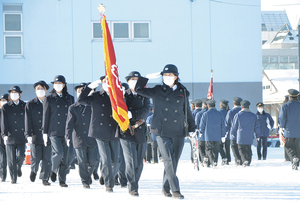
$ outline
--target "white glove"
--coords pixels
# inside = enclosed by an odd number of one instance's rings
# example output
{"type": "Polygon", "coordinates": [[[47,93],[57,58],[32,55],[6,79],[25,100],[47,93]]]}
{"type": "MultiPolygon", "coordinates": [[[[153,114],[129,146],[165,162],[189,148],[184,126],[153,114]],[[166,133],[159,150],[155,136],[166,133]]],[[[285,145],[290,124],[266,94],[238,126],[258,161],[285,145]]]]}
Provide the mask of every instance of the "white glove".
{"type": "Polygon", "coordinates": [[[189,136],[192,137],[196,136],[195,135],[195,133],[193,132],[189,132],[189,136]]]}
{"type": "Polygon", "coordinates": [[[101,82],[101,80],[97,80],[93,82],[88,85],[88,86],[90,89],[94,89],[98,87],[101,82]]]}
{"type": "Polygon", "coordinates": [[[132,114],[131,111],[128,111],[128,118],[131,119],[132,118],[132,114]]]}
{"type": "Polygon", "coordinates": [[[47,146],[48,136],[47,134],[43,134],[44,145],[47,146]]]}
{"type": "Polygon", "coordinates": [[[122,86],[123,97],[125,94],[125,88],[126,87],[122,86]]]}
{"type": "Polygon", "coordinates": [[[203,134],[202,135],[200,132],[199,137],[202,137],[203,134]]]}
{"type": "Polygon", "coordinates": [[[69,148],[70,144],[70,140],[69,138],[66,142],[66,143],[69,148]]]}
{"type": "Polygon", "coordinates": [[[32,144],[32,137],[27,137],[27,140],[29,144],[32,144]]]}
{"type": "Polygon", "coordinates": [[[4,144],[7,145],[7,142],[8,136],[6,136],[2,139],[4,140],[4,144]]]}
{"type": "Polygon", "coordinates": [[[149,79],[153,79],[158,78],[161,76],[161,72],[157,72],[155,73],[147,74],[145,77],[149,79]]]}
{"type": "Polygon", "coordinates": [[[283,137],[284,132],[285,131],[281,128],[279,128],[279,132],[278,130],[279,134],[281,134],[283,137]]]}
{"type": "Polygon", "coordinates": [[[220,138],[222,139],[222,143],[225,143],[226,139],[225,137],[220,138]]]}

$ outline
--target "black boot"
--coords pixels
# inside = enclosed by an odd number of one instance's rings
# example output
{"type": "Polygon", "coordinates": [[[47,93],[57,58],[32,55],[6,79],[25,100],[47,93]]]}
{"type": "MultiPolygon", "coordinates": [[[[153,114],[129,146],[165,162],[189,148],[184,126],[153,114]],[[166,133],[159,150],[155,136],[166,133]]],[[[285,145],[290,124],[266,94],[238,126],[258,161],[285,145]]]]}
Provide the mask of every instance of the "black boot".
{"type": "Polygon", "coordinates": [[[36,178],[36,173],[35,173],[32,171],[31,170],[30,177],[31,182],[34,182],[36,178]]]}
{"type": "Polygon", "coordinates": [[[50,177],[52,182],[55,182],[57,177],[56,172],[55,174],[52,170],[51,173],[50,177]]]}

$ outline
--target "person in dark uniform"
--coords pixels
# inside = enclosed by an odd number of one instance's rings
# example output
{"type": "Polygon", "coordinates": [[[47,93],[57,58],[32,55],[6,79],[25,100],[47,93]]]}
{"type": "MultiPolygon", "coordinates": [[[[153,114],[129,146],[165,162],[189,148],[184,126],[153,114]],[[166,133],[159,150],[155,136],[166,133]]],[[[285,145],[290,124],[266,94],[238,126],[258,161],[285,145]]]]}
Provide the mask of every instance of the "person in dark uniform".
{"type": "Polygon", "coordinates": [[[145,97],[152,98],[153,102],[154,112],[151,127],[151,133],[157,134],[157,142],[163,159],[164,165],[163,190],[163,194],[168,197],[183,199],[184,197],[180,192],[179,181],[176,173],[179,160],[183,149],[185,136],[186,136],[184,123],[186,118],[188,122],[188,132],[194,132],[196,128],[195,122],[192,116],[188,99],[189,93],[185,87],[179,82],[178,71],[177,67],[172,64],[167,64],[161,73],[163,77],[163,85],[157,85],[152,88],[145,88],[148,81],[148,79],[143,77],[139,77],[135,89],[138,94],[145,97]],[[188,117],[185,117],[186,112],[188,117]],[[172,195],[170,192],[171,189],[172,195]]]}
{"type": "Polygon", "coordinates": [[[101,91],[95,91],[92,95],[88,96],[91,90],[96,88],[99,84],[99,80],[93,82],[83,89],[79,97],[78,102],[81,104],[85,104],[90,105],[92,110],[90,126],[89,131],[89,137],[95,138],[97,143],[100,156],[101,164],[100,168],[101,172],[103,178],[106,191],[110,193],[113,192],[114,182],[115,177],[119,168],[119,162],[120,144],[117,129],[117,122],[113,119],[112,114],[112,109],[110,100],[108,92],[108,87],[105,77],[101,77],[102,87],[101,91]]]}
{"type": "Polygon", "coordinates": [[[212,165],[215,167],[217,166],[217,160],[221,139],[223,137],[225,137],[226,131],[222,113],[216,110],[215,105],[216,100],[208,100],[207,103],[209,110],[204,113],[203,114],[201,118],[200,127],[200,136],[204,135],[205,137],[205,146],[206,154],[209,158],[212,165]]]}
{"type": "Polygon", "coordinates": [[[241,157],[239,153],[238,146],[236,142],[236,137],[230,135],[230,132],[233,119],[236,113],[237,114],[241,109],[241,104],[240,104],[242,100],[240,97],[234,97],[233,99],[233,103],[234,107],[230,110],[228,112],[225,119],[225,123],[227,134],[227,136],[230,136],[230,141],[232,152],[235,158],[235,164],[237,165],[241,165],[242,161],[241,162],[241,157]]]}
{"type": "Polygon", "coordinates": [[[300,128],[300,103],[298,100],[298,96],[299,92],[297,90],[293,89],[289,89],[288,91],[290,100],[286,103],[282,105],[279,115],[279,119],[280,125],[284,134],[283,134],[285,138],[285,146],[287,153],[288,156],[292,163],[292,169],[297,170],[298,170],[299,165],[300,151],[300,132],[299,134],[300,128]]]}
{"type": "Polygon", "coordinates": [[[22,176],[21,166],[22,167],[25,156],[25,147],[26,139],[24,135],[24,130],[25,126],[24,122],[25,112],[25,107],[26,103],[20,99],[22,92],[19,86],[12,86],[9,92],[10,101],[2,107],[1,120],[1,125],[2,135],[6,148],[7,160],[12,184],[16,184],[17,178],[22,176]]]}
{"type": "MultiPolygon", "coordinates": [[[[220,145],[220,154],[222,158],[222,165],[226,164],[227,165],[231,162],[230,147],[230,135],[227,135],[227,131],[226,134],[224,138],[222,138],[222,141],[220,145]]],[[[221,112],[223,116],[223,119],[225,127],[226,127],[225,122],[226,116],[228,112],[228,105],[229,101],[223,99],[221,100],[220,101],[220,108],[219,112],[221,112]]]]}
{"type": "MultiPolygon", "coordinates": [[[[76,102],[69,107],[67,120],[66,127],[66,134],[67,146],[72,142],[75,149],[78,162],[79,174],[84,188],[89,189],[92,183],[91,176],[95,168],[96,163],[97,159],[97,144],[95,139],[88,136],[89,129],[91,116],[91,107],[89,106],[80,104],[79,102],[76,102]]],[[[77,94],[77,97],[79,97],[83,88],[87,86],[87,83],[82,83],[74,87],[77,94]]]]}
{"type": "Polygon", "coordinates": [[[195,115],[202,110],[202,100],[198,99],[197,99],[193,101],[195,106],[195,108],[192,112],[193,119],[194,117],[195,119],[195,115]]]}
{"type": "Polygon", "coordinates": [[[0,180],[1,182],[5,182],[7,174],[7,163],[6,150],[5,146],[4,141],[1,134],[1,115],[3,106],[8,102],[8,99],[9,95],[7,94],[2,94],[0,98],[0,180]]]}
{"type": "Polygon", "coordinates": [[[26,104],[25,111],[25,136],[26,136],[31,149],[31,167],[30,180],[34,183],[39,167],[41,161],[41,170],[39,178],[42,180],[43,185],[48,186],[50,185],[49,181],[51,166],[51,149],[50,140],[46,146],[44,144],[42,129],[43,109],[43,102],[47,92],[49,88],[45,81],[42,80],[37,82],[33,85],[37,97],[33,99],[26,104]]]}
{"type": "Polygon", "coordinates": [[[242,105],[241,111],[236,114],[233,119],[231,126],[230,134],[234,137],[236,137],[236,141],[238,145],[239,154],[240,154],[243,166],[250,166],[251,161],[252,157],[252,153],[251,146],[253,142],[253,137],[255,132],[256,139],[257,138],[261,137],[260,128],[259,122],[256,115],[249,110],[250,102],[246,100],[242,100],[244,101],[241,101],[241,107],[242,105]]]}
{"type": "Polygon", "coordinates": [[[61,75],[57,75],[52,83],[53,85],[53,89],[50,95],[46,96],[44,100],[43,107],[43,135],[44,143],[49,142],[47,137],[51,137],[50,138],[52,150],[52,165],[50,177],[51,181],[55,182],[57,178],[57,173],[59,178],[59,183],[61,187],[69,187],[66,183],[66,177],[68,170],[69,165],[67,161],[68,151],[68,147],[66,143],[65,136],[65,132],[66,122],[68,111],[69,106],[74,103],[74,97],[67,92],[67,89],[65,77],[61,75]]]}
{"type": "Polygon", "coordinates": [[[145,156],[147,144],[146,135],[147,125],[146,127],[145,121],[149,113],[150,107],[150,99],[137,94],[134,89],[136,84],[139,77],[141,77],[140,73],[136,71],[132,71],[125,78],[128,83],[129,88],[125,93],[125,100],[128,110],[128,115],[132,129],[132,133],[129,129],[125,132],[120,131],[120,141],[123,151],[125,162],[126,167],[125,171],[128,182],[128,186],[129,194],[133,196],[139,196],[138,189],[138,184],[143,168],[143,160],[145,156]]]}
{"type": "Polygon", "coordinates": [[[272,129],[274,125],[274,121],[270,114],[265,112],[264,109],[264,104],[261,102],[260,102],[256,104],[257,109],[257,113],[256,113],[258,121],[259,121],[260,125],[261,133],[261,137],[257,138],[256,140],[257,146],[257,150],[258,160],[261,160],[261,156],[263,156],[263,160],[266,160],[267,154],[267,149],[268,145],[267,143],[267,139],[269,135],[269,130],[271,130],[272,129]],[[263,152],[261,155],[261,146],[263,146],[263,152]]]}

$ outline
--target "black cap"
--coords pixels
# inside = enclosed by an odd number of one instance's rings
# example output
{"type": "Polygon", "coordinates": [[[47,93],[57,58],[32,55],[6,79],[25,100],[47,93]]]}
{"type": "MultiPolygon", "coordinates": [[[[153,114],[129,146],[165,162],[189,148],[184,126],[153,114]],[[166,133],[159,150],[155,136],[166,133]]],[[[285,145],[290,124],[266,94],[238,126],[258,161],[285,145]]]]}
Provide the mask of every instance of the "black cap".
{"type": "Polygon", "coordinates": [[[178,70],[176,66],[172,64],[167,64],[164,68],[162,72],[161,73],[162,76],[164,73],[172,73],[177,76],[179,75],[178,70]]]}
{"type": "Polygon", "coordinates": [[[61,75],[57,75],[57,77],[56,75],[53,82],[50,82],[53,84],[55,82],[61,82],[65,84],[66,84],[66,82],[65,77],[61,75]]]}
{"type": "Polygon", "coordinates": [[[226,105],[228,105],[229,101],[222,99],[221,98],[220,103],[222,103],[226,105]]]}
{"type": "Polygon", "coordinates": [[[207,104],[207,101],[210,100],[206,98],[202,98],[201,100],[203,104],[207,104]]]}
{"type": "Polygon", "coordinates": [[[7,100],[8,101],[9,94],[5,93],[6,94],[2,94],[0,98],[0,100],[3,99],[7,100]]]}
{"type": "Polygon", "coordinates": [[[129,85],[126,83],[121,83],[121,85],[126,89],[124,90],[128,90],[129,89],[129,85]]]}
{"type": "Polygon", "coordinates": [[[240,104],[242,100],[242,98],[238,97],[234,97],[233,100],[234,104],[239,105],[240,105],[240,104]]]}
{"type": "Polygon", "coordinates": [[[197,99],[192,102],[196,105],[194,106],[201,107],[202,105],[202,101],[199,99],[197,99]]]}
{"type": "Polygon", "coordinates": [[[100,78],[101,82],[105,77],[106,76],[101,76],[100,78]]]}
{"type": "Polygon", "coordinates": [[[299,91],[298,91],[294,89],[289,89],[288,92],[289,96],[294,98],[298,97],[299,91]]]}
{"type": "Polygon", "coordinates": [[[129,73],[128,76],[125,77],[126,81],[127,81],[133,77],[141,77],[141,74],[137,71],[133,71],[129,73]]]}
{"type": "Polygon", "coordinates": [[[265,105],[261,102],[260,102],[256,104],[256,107],[263,107],[265,105]]]}
{"type": "Polygon", "coordinates": [[[207,105],[211,107],[214,107],[216,102],[215,100],[209,100],[205,102],[207,103],[207,105]]]}
{"type": "Polygon", "coordinates": [[[83,83],[81,83],[78,85],[74,87],[74,88],[76,92],[78,88],[87,86],[87,83],[81,82],[83,83]]]}
{"type": "Polygon", "coordinates": [[[8,90],[9,94],[11,91],[15,91],[21,93],[22,93],[22,92],[19,86],[13,86],[9,89],[11,90],[8,90]]]}
{"type": "Polygon", "coordinates": [[[246,100],[242,100],[244,101],[241,101],[241,106],[244,108],[249,108],[250,104],[250,102],[246,100]]]}
{"type": "Polygon", "coordinates": [[[45,81],[41,80],[37,82],[33,85],[34,87],[34,88],[38,85],[40,85],[47,89],[48,91],[49,87],[49,86],[45,81]]]}

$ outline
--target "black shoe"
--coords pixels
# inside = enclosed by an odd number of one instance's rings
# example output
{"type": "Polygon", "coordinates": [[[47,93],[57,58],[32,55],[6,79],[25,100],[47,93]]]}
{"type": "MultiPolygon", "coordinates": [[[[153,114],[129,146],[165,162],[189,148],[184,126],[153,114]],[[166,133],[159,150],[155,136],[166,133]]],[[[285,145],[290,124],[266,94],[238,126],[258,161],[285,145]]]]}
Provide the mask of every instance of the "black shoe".
{"type": "Polygon", "coordinates": [[[123,184],[123,186],[121,183],[121,188],[127,188],[127,184],[123,184]]]}
{"type": "Polygon", "coordinates": [[[117,179],[114,179],[114,185],[116,186],[120,185],[120,184],[117,179]]]}
{"type": "Polygon", "coordinates": [[[31,170],[30,177],[30,181],[33,182],[35,181],[36,177],[36,173],[35,173],[32,171],[31,170]]]}
{"type": "Polygon", "coordinates": [[[101,176],[99,181],[100,185],[104,185],[104,180],[102,176],[101,176]]]}
{"type": "Polygon", "coordinates": [[[49,180],[43,180],[42,182],[44,186],[50,186],[51,184],[47,181],[49,180]]]}
{"type": "Polygon", "coordinates": [[[93,176],[94,180],[99,180],[99,175],[97,173],[93,173],[93,176]]]}
{"type": "Polygon", "coordinates": [[[20,168],[17,172],[17,176],[20,177],[22,176],[22,172],[20,168]]]}
{"type": "Polygon", "coordinates": [[[106,192],[111,193],[113,192],[113,188],[109,187],[106,187],[106,192]]]}
{"type": "Polygon", "coordinates": [[[75,165],[70,165],[69,169],[70,168],[71,169],[75,169],[75,165]]]}
{"type": "Polygon", "coordinates": [[[86,189],[90,189],[90,186],[87,184],[83,184],[83,188],[86,189]]]}
{"type": "Polygon", "coordinates": [[[263,160],[266,160],[266,158],[263,158],[263,160]]]}
{"type": "Polygon", "coordinates": [[[261,158],[258,158],[258,160],[261,160],[261,158]]]}
{"type": "Polygon", "coordinates": [[[11,183],[12,184],[16,184],[16,180],[12,180],[11,183]]]}
{"type": "Polygon", "coordinates": [[[135,191],[131,192],[130,191],[130,195],[136,197],[140,196],[139,195],[139,193],[135,191]]]}
{"type": "Polygon", "coordinates": [[[68,187],[68,185],[64,182],[62,181],[58,183],[61,185],[59,186],[64,187],[68,187]]]}
{"type": "Polygon", "coordinates": [[[176,199],[184,199],[184,196],[178,191],[174,192],[173,191],[173,196],[172,197],[176,199]]]}
{"type": "Polygon", "coordinates": [[[162,192],[165,197],[172,197],[172,194],[168,191],[163,190],[162,192]]]}
{"type": "Polygon", "coordinates": [[[55,174],[52,170],[51,173],[50,178],[52,182],[55,182],[57,178],[56,172],[55,174]]]}

